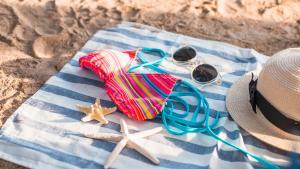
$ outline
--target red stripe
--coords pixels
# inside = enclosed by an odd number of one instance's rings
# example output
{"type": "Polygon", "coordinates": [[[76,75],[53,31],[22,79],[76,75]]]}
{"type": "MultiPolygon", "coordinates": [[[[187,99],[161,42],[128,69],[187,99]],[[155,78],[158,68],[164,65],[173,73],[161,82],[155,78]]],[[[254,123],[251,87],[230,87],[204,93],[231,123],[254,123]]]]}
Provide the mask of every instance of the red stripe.
{"type": "Polygon", "coordinates": [[[167,81],[171,79],[169,78],[160,76],[162,75],[160,74],[146,74],[149,79],[160,89],[166,94],[170,94],[176,81],[175,81],[172,83],[171,83],[167,81]]]}

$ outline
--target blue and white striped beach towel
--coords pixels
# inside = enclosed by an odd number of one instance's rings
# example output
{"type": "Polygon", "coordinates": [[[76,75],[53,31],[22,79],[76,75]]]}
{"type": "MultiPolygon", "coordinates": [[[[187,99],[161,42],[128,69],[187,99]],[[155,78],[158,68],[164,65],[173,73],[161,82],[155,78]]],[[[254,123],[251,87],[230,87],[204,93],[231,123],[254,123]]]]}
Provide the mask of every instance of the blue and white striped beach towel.
{"type": "MultiPolygon", "coordinates": [[[[0,141],[0,158],[31,168],[68,168],[72,169],[79,168],[101,168],[114,147],[114,143],[86,138],[76,135],[68,134],[79,132],[119,132],[119,119],[124,118],[128,123],[130,129],[136,131],[161,126],[159,121],[148,121],[143,123],[130,120],[119,112],[108,115],[109,125],[101,127],[97,122],[83,123],[79,120],[84,115],[75,108],[75,104],[88,105],[95,102],[95,98],[100,98],[103,106],[111,107],[113,104],[103,89],[103,83],[92,73],[79,67],[78,62],[79,58],[89,52],[108,46],[118,49],[133,49],[139,47],[147,47],[160,48],[168,53],[183,44],[193,45],[201,57],[207,63],[220,65],[223,82],[221,86],[212,85],[200,89],[207,98],[213,112],[220,111],[222,116],[217,129],[221,131],[219,136],[251,152],[264,156],[268,160],[284,166],[287,162],[288,152],[276,149],[265,144],[239,129],[234,121],[229,119],[225,104],[226,91],[239,77],[252,70],[261,67],[267,58],[251,49],[246,49],[219,42],[198,39],[164,31],[151,27],[133,23],[125,22],[115,27],[98,31],[69,62],[65,65],[61,71],[47,81],[42,88],[19,107],[16,111],[7,121],[1,130],[0,141]]],[[[181,136],[177,136],[161,133],[140,141],[154,154],[162,161],[158,167],[133,150],[125,148],[111,167],[115,168],[189,168],[259,168],[258,163],[239,152],[221,143],[204,133],[192,133],[181,136]]],[[[181,69],[167,60],[162,63],[162,67],[171,70],[178,76],[182,75],[181,69]]],[[[181,77],[189,80],[189,75],[181,77]]]]}

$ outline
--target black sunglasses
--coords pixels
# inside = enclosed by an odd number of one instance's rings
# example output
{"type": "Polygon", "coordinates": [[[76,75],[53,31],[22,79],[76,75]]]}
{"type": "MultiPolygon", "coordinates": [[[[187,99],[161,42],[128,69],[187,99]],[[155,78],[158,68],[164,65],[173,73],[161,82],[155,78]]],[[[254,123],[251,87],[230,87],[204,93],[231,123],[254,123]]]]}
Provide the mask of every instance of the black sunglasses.
{"type": "Polygon", "coordinates": [[[215,67],[209,64],[200,64],[199,61],[196,56],[197,56],[197,52],[194,47],[188,46],[184,46],[179,48],[174,52],[172,56],[172,60],[177,64],[184,65],[192,65],[193,67],[191,74],[192,79],[198,83],[203,84],[201,85],[209,84],[215,82],[217,82],[217,84],[221,83],[221,77],[219,73],[215,67]]]}

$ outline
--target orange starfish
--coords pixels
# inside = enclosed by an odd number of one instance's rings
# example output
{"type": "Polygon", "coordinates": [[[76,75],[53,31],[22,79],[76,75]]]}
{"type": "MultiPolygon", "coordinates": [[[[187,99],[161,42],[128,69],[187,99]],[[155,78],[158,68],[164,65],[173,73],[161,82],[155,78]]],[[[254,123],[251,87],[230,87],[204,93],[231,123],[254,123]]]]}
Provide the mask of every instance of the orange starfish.
{"type": "Polygon", "coordinates": [[[104,116],[112,113],[116,111],[117,108],[115,107],[111,108],[101,107],[100,103],[100,99],[97,98],[95,101],[95,103],[93,105],[89,106],[76,105],[78,109],[82,112],[86,114],[86,116],[81,119],[81,121],[86,122],[90,121],[95,120],[99,121],[101,125],[105,125],[108,124],[108,120],[106,120],[104,116]]]}

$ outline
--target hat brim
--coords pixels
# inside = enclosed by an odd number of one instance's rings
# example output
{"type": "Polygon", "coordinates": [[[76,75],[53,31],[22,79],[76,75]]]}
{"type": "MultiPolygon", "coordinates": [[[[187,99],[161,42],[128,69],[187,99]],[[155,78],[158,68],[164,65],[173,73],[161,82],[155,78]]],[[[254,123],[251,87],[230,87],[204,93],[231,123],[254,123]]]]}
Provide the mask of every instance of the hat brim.
{"type": "Polygon", "coordinates": [[[235,83],[232,86],[228,91],[226,99],[226,106],[229,113],[236,123],[245,130],[258,139],[268,144],[283,150],[287,151],[291,151],[295,152],[300,153],[300,136],[293,135],[286,132],[280,129],[275,126],[265,118],[257,107],[257,113],[254,112],[249,101],[249,83],[251,80],[251,75],[247,74],[240,79],[235,83]]]}

